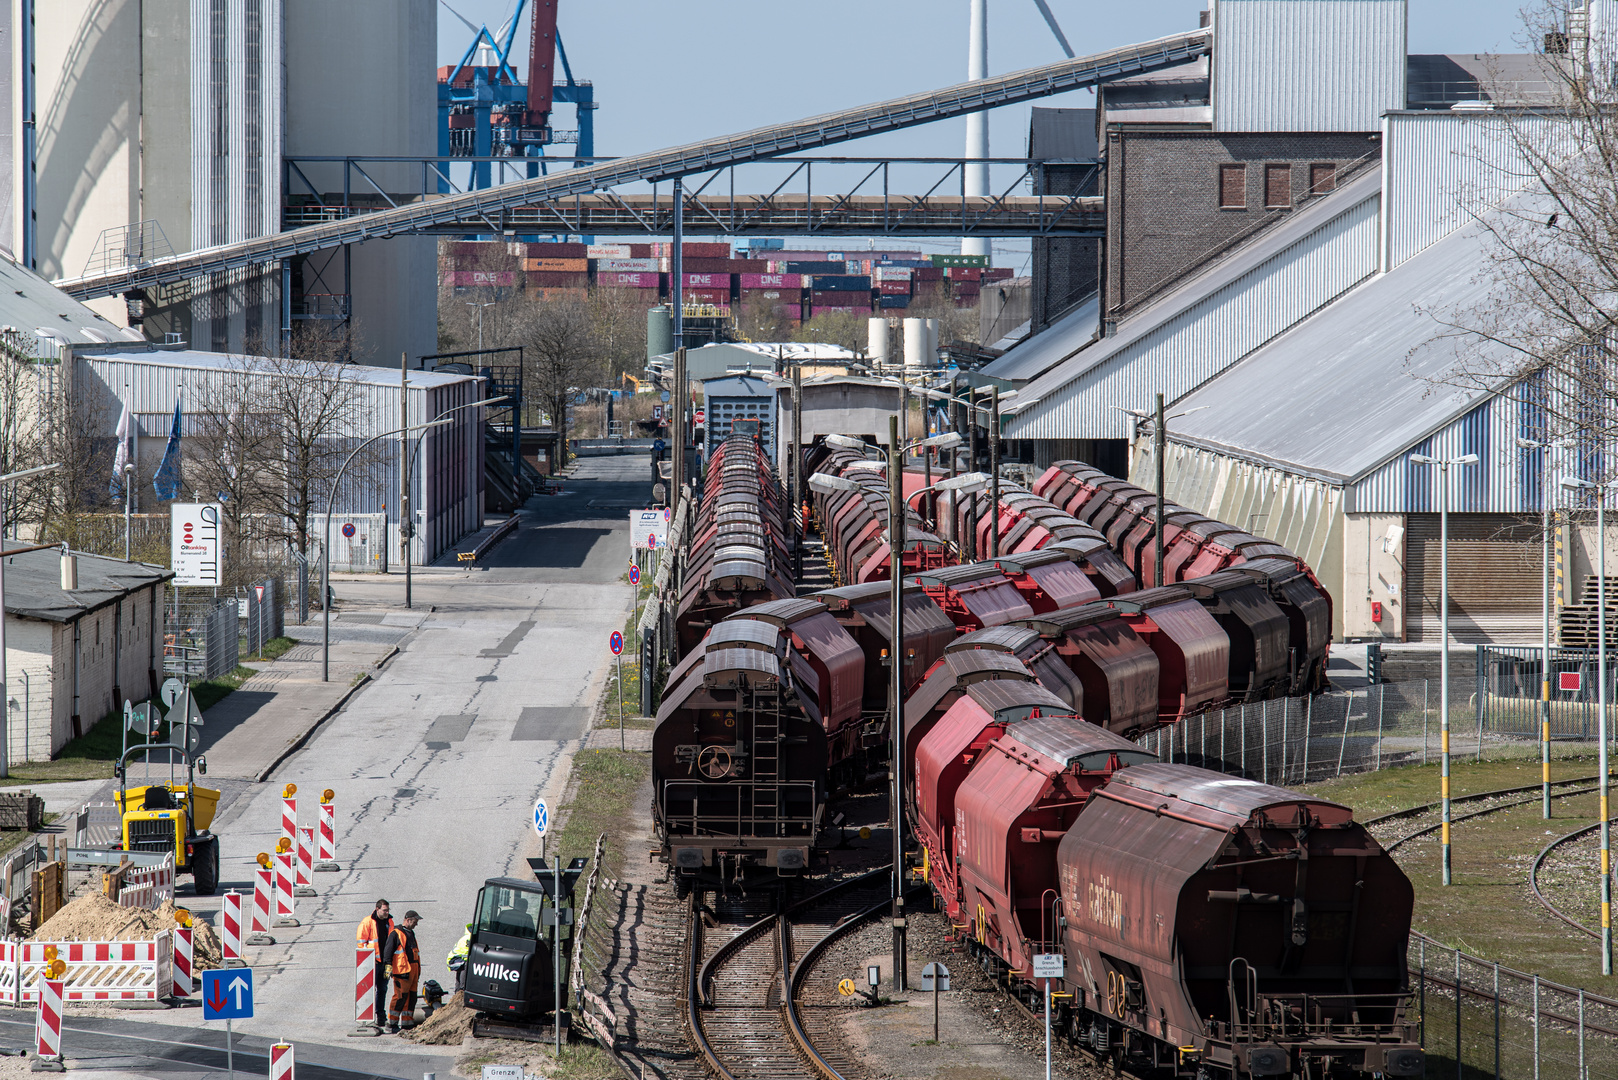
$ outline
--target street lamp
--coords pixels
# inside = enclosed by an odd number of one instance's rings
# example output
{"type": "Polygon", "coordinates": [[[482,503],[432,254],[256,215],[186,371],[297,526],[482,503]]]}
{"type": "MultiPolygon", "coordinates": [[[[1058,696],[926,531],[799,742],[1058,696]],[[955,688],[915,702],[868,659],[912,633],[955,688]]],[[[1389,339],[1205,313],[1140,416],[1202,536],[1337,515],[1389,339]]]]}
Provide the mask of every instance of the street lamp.
{"type": "Polygon", "coordinates": [[[816,472],[808,478],[807,484],[810,489],[822,495],[829,495],[837,492],[866,490],[864,486],[841,476],[820,472],[816,472]]]}
{"type": "Polygon", "coordinates": [[[438,419],[425,424],[404,427],[381,433],[364,441],[349,454],[333,480],[324,522],[322,584],[323,642],[322,682],[329,682],[330,607],[331,603],[329,586],[331,517],[334,511],[335,496],[346,468],[362,450],[381,439],[422,429],[441,426],[450,422],[446,419],[438,419]]]}
{"type": "Polygon", "coordinates": [[[1551,448],[1568,448],[1573,440],[1540,441],[1518,437],[1515,445],[1525,450],[1544,451],[1542,493],[1542,701],[1541,745],[1542,785],[1542,816],[1551,819],[1550,772],[1550,704],[1551,682],[1551,546],[1550,533],[1553,516],[1551,478],[1551,448]]]}
{"type": "Polygon", "coordinates": [[[1607,684],[1607,666],[1605,636],[1605,585],[1604,505],[1606,489],[1618,483],[1600,484],[1574,477],[1565,477],[1561,482],[1563,487],[1572,490],[1592,491],[1596,494],[1597,524],[1598,642],[1598,669],[1599,807],[1600,835],[1601,955],[1602,974],[1612,975],[1611,878],[1611,837],[1609,815],[1607,684]]]}
{"type": "Polygon", "coordinates": [[[853,450],[863,453],[873,449],[872,445],[861,439],[835,433],[824,436],[824,440],[827,444],[841,448],[853,450]]]}
{"type": "Polygon", "coordinates": [[[463,302],[467,307],[478,309],[478,348],[481,352],[483,348],[483,309],[491,306],[495,306],[497,302],[463,302]]]}
{"type": "Polygon", "coordinates": [[[904,667],[904,647],[902,601],[903,564],[902,558],[906,543],[906,506],[903,496],[902,466],[903,448],[900,442],[899,418],[893,415],[890,419],[889,463],[890,607],[891,630],[890,647],[891,688],[890,739],[892,757],[890,767],[890,823],[892,835],[891,905],[894,965],[894,989],[903,992],[907,987],[906,924],[904,908],[902,791],[904,667]]]}
{"type": "MultiPolygon", "coordinates": [[[[410,517],[410,493],[413,486],[411,482],[417,457],[427,433],[424,429],[417,439],[409,460],[401,503],[401,532],[405,570],[405,608],[412,609],[412,565],[410,541],[414,534],[414,524],[410,517]]],[[[509,400],[509,394],[498,397],[471,402],[444,410],[435,416],[435,422],[455,412],[472,407],[497,405],[509,400]]]]}
{"type": "Polygon", "coordinates": [[[1165,483],[1166,419],[1176,419],[1211,406],[1198,406],[1168,417],[1164,416],[1164,395],[1159,392],[1156,396],[1155,412],[1112,405],[1115,410],[1126,413],[1139,423],[1154,422],[1154,455],[1156,479],[1155,531],[1154,550],[1155,557],[1153,586],[1164,585],[1163,576],[1165,535],[1165,483]]]}
{"type": "Polygon", "coordinates": [[[1442,864],[1442,882],[1446,887],[1452,884],[1450,777],[1449,663],[1447,522],[1449,501],[1448,473],[1451,466],[1469,466],[1479,462],[1478,454],[1467,454],[1448,459],[1412,453],[1409,459],[1412,463],[1438,466],[1440,473],[1441,575],[1440,617],[1441,629],[1441,788],[1442,813],[1441,828],[1442,864]]]}
{"type": "MultiPolygon", "coordinates": [[[[7,685],[4,604],[4,566],[3,539],[0,539],[0,700],[8,697],[7,685]]],[[[61,462],[0,475],[0,496],[3,496],[5,486],[17,480],[29,478],[61,468],[61,462]]],[[[9,777],[9,708],[0,720],[0,778],[9,777]]]]}
{"type": "MultiPolygon", "coordinates": [[[[906,497],[906,505],[919,511],[919,505],[911,506],[912,500],[916,500],[930,491],[945,491],[962,494],[971,494],[982,490],[990,485],[991,479],[989,475],[981,472],[973,472],[947,478],[920,488],[906,497]]],[[[937,517],[935,512],[931,522],[933,529],[937,528],[937,517]]]]}

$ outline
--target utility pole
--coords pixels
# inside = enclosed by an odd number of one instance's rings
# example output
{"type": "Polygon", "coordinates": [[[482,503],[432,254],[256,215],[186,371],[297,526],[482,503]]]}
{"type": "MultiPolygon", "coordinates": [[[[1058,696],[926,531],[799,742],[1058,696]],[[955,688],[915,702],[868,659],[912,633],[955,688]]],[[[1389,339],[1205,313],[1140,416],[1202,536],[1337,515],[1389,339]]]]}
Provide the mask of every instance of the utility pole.
{"type": "MultiPolygon", "coordinates": [[[[990,498],[992,519],[991,528],[991,559],[998,559],[1000,552],[999,494],[1000,488],[999,465],[1000,419],[998,386],[991,387],[991,420],[989,436],[989,443],[991,486],[990,498]]],[[[1161,520],[1158,527],[1161,531],[1161,520]]]]}
{"type": "Polygon", "coordinates": [[[686,349],[678,344],[675,350],[673,385],[671,389],[673,461],[669,504],[678,514],[681,490],[684,480],[686,433],[686,408],[687,402],[686,379],[686,349]]]}
{"type": "Polygon", "coordinates": [[[672,342],[677,351],[684,348],[683,319],[683,212],[684,192],[683,179],[677,176],[673,181],[672,211],[673,215],[672,230],[671,275],[672,325],[672,342]]]}
{"type": "Polygon", "coordinates": [[[1162,585],[1164,581],[1165,482],[1165,462],[1166,436],[1164,396],[1161,392],[1156,397],[1155,454],[1156,480],[1155,535],[1155,558],[1154,585],[1162,585]]]}
{"type": "Polygon", "coordinates": [[[899,417],[890,417],[889,478],[890,599],[891,617],[890,666],[891,684],[890,738],[892,758],[890,768],[890,825],[892,833],[892,905],[894,989],[900,991],[907,989],[906,941],[907,933],[904,905],[902,788],[904,780],[903,771],[904,640],[902,604],[903,556],[905,545],[905,505],[901,472],[902,460],[899,425],[899,417]]]}
{"type": "Polygon", "coordinates": [[[801,513],[804,500],[801,455],[802,437],[802,376],[801,363],[793,366],[792,381],[792,400],[793,404],[791,438],[792,515],[794,523],[794,582],[802,578],[803,535],[806,524],[801,513]]]}
{"type": "MultiPolygon", "coordinates": [[[[399,487],[398,513],[399,517],[399,535],[402,548],[409,543],[406,533],[407,513],[409,509],[408,490],[409,455],[407,446],[408,440],[408,353],[401,351],[400,371],[399,438],[398,447],[399,487]]],[[[387,532],[386,514],[384,516],[384,538],[387,532]]],[[[385,553],[389,546],[384,539],[383,549],[385,553]]],[[[383,572],[387,571],[385,554],[383,572]]]]}

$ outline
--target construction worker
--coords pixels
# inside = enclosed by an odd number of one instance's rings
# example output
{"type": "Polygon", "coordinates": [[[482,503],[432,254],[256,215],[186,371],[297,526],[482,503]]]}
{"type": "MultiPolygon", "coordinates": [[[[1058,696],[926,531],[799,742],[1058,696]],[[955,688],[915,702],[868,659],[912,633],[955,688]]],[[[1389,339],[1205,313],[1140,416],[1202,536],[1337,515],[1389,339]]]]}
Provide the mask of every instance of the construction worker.
{"type": "Polygon", "coordinates": [[[383,1028],[387,1001],[387,966],[383,963],[382,948],[395,927],[390,915],[389,902],[385,899],[378,899],[372,913],[361,920],[355,936],[357,948],[370,950],[375,961],[375,991],[374,1022],[379,1031],[383,1028]]]}
{"type": "Polygon", "coordinates": [[[465,930],[448,955],[446,961],[447,967],[454,977],[454,989],[460,992],[463,988],[465,966],[469,953],[472,924],[465,924],[465,930]]]}
{"type": "Polygon", "coordinates": [[[393,991],[389,1009],[389,1033],[396,1034],[403,1027],[413,1027],[417,987],[421,969],[419,948],[414,931],[420,920],[419,914],[413,910],[407,910],[401,923],[392,930],[383,949],[383,959],[393,979],[393,991]]]}

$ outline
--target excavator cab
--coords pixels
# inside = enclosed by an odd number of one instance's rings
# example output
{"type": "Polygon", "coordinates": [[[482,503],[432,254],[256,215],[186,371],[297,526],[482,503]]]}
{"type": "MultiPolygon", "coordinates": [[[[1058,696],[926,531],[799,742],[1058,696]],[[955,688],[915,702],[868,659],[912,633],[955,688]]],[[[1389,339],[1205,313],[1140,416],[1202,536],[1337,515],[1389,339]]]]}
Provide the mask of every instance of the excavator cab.
{"type": "Polygon", "coordinates": [[[574,918],[575,885],[588,860],[577,857],[558,873],[542,859],[529,859],[536,880],[505,878],[487,879],[477,895],[463,984],[466,1006],[482,1014],[474,1021],[473,1034],[523,1035],[511,1027],[538,1029],[545,1015],[562,1012],[564,1025],[574,918]],[[556,988],[561,987],[560,1010],[556,1000],[556,988]]]}

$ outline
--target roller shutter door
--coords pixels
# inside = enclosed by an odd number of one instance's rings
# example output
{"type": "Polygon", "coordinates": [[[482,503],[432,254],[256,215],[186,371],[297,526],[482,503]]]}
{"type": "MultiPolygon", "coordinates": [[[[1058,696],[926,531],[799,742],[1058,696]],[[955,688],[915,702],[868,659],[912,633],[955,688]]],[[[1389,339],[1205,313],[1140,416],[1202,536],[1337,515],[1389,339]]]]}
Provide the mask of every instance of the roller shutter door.
{"type": "MultiPolygon", "coordinates": [[[[1450,631],[1453,640],[1464,643],[1532,643],[1540,641],[1541,609],[1541,548],[1537,528],[1513,514],[1449,514],[1449,551],[1450,631]]],[[[1410,642],[1440,642],[1440,517],[1437,513],[1408,515],[1405,558],[1406,634],[1410,642]]]]}

